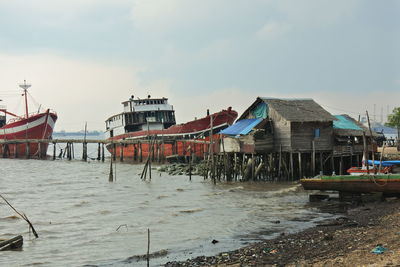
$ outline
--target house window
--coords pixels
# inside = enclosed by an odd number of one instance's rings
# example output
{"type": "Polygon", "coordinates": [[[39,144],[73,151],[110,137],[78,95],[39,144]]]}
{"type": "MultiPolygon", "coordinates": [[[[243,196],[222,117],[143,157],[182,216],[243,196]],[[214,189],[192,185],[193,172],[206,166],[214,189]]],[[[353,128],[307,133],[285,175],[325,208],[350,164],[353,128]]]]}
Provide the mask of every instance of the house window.
{"type": "Polygon", "coordinates": [[[315,138],[319,138],[320,136],[320,128],[315,128],[314,131],[314,136],[315,138]]]}

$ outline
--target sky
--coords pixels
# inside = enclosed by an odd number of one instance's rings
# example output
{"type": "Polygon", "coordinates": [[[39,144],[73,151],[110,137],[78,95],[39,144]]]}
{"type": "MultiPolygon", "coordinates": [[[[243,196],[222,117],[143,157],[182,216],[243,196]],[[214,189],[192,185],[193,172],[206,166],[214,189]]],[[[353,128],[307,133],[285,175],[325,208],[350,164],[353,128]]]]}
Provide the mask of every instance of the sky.
{"type": "Polygon", "coordinates": [[[148,95],[155,97],[167,97],[175,109],[177,122],[181,123],[206,115],[206,109],[214,113],[231,106],[240,114],[255,101],[257,96],[284,98],[312,98],[334,115],[346,113],[356,118],[367,110],[378,121],[400,103],[400,1],[392,0],[379,1],[369,0],[142,0],[0,0],[0,98],[9,111],[23,114],[23,103],[18,85],[26,79],[31,85],[29,106],[31,111],[48,108],[55,110],[59,117],[55,130],[77,131],[83,129],[86,122],[89,130],[104,130],[106,118],[123,111],[121,103],[132,96],[144,98],[148,95]]]}

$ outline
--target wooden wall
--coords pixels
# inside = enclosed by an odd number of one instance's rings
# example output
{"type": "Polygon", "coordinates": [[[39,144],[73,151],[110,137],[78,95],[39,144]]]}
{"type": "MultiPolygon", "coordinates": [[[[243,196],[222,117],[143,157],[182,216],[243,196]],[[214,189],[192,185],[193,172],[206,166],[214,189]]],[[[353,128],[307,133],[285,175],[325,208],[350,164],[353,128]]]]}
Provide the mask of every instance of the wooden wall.
{"type": "Polygon", "coordinates": [[[279,152],[282,146],[282,151],[290,151],[291,149],[291,127],[290,122],[287,121],[278,113],[271,107],[270,106],[269,113],[269,117],[272,121],[273,123],[273,136],[274,150],[279,152]]]}
{"type": "Polygon", "coordinates": [[[291,122],[291,143],[293,151],[313,151],[312,143],[314,140],[315,150],[318,151],[327,151],[333,149],[333,131],[332,122],[291,122]],[[320,129],[320,137],[315,137],[315,129],[320,129]]]}

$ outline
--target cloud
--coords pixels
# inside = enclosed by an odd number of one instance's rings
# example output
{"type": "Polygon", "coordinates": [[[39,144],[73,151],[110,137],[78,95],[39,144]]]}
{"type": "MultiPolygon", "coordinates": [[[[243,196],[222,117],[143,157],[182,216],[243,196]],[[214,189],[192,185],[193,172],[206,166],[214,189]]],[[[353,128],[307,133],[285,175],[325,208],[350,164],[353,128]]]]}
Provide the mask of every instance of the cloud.
{"type": "Polygon", "coordinates": [[[271,40],[279,38],[289,32],[291,28],[288,24],[280,22],[268,22],[259,29],[256,34],[258,38],[266,40],[271,40]]]}

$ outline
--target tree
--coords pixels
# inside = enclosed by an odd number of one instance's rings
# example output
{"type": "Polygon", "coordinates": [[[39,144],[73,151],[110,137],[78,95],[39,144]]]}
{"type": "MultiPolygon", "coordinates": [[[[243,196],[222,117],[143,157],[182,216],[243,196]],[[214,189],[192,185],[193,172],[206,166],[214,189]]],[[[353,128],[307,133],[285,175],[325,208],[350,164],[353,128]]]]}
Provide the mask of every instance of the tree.
{"type": "Polygon", "coordinates": [[[400,150],[400,112],[400,107],[397,107],[393,109],[392,114],[389,114],[388,117],[388,122],[384,124],[387,126],[397,128],[398,137],[397,138],[397,148],[399,152],[400,150]]]}

